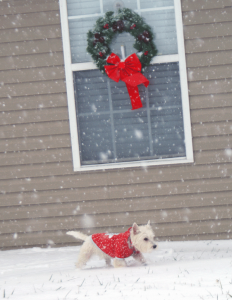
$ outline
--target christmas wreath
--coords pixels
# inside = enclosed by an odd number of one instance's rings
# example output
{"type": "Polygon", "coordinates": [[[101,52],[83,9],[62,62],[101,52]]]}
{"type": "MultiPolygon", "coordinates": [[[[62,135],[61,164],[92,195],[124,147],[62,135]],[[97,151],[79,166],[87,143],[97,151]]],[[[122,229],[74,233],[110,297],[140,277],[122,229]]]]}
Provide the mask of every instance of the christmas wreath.
{"type": "Polygon", "coordinates": [[[119,10],[117,14],[113,12],[107,12],[104,17],[100,17],[96,22],[94,29],[87,32],[87,43],[88,41],[87,52],[90,54],[98,69],[105,73],[112,79],[118,82],[120,79],[125,82],[128,90],[132,105],[132,109],[136,109],[142,107],[141,99],[140,99],[137,85],[143,83],[147,88],[149,81],[140,71],[144,71],[145,67],[149,65],[153,57],[157,54],[157,50],[153,40],[153,34],[151,29],[138,14],[127,8],[119,10]],[[110,45],[114,37],[118,34],[123,32],[128,32],[135,38],[135,42],[133,46],[138,52],[137,54],[133,54],[126,58],[125,61],[121,61],[117,55],[111,52],[110,45]]]}

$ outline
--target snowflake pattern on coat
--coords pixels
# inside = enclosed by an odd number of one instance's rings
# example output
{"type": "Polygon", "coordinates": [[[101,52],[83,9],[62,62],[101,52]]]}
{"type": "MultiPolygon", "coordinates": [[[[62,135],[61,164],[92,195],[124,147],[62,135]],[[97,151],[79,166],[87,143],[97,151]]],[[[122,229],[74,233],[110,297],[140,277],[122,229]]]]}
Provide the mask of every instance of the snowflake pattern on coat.
{"type": "Polygon", "coordinates": [[[93,234],[91,237],[96,246],[106,254],[113,258],[122,258],[120,259],[126,258],[130,256],[134,253],[139,254],[140,252],[135,249],[131,244],[130,239],[130,231],[132,227],[130,227],[126,232],[118,234],[110,235],[105,233],[101,233],[93,234]]]}

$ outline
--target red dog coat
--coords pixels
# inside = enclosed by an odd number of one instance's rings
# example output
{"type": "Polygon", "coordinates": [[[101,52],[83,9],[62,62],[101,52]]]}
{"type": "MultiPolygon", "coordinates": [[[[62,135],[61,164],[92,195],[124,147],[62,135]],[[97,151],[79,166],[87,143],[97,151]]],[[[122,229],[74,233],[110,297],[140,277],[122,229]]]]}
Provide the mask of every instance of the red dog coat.
{"type": "Polygon", "coordinates": [[[124,233],[116,234],[112,236],[109,236],[109,234],[103,233],[93,234],[92,236],[92,240],[98,248],[108,255],[113,258],[126,258],[130,256],[134,253],[139,254],[140,252],[135,249],[131,244],[130,237],[130,232],[131,228],[130,228],[124,233]]]}

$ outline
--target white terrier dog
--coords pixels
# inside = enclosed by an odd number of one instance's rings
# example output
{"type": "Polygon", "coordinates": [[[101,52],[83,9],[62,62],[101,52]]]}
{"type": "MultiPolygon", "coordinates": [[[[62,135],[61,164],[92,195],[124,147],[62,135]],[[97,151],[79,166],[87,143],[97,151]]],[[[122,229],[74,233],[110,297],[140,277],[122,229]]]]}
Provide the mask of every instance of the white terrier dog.
{"type": "Polygon", "coordinates": [[[152,229],[150,225],[150,221],[148,221],[148,224],[143,226],[138,226],[135,222],[133,226],[123,233],[111,235],[104,233],[100,233],[89,236],[85,235],[80,232],[70,231],[66,234],[73,236],[78,239],[85,241],[80,250],[79,256],[76,265],[78,268],[82,268],[91,257],[93,255],[98,255],[100,258],[105,259],[107,265],[110,265],[111,258],[114,258],[113,265],[115,267],[125,267],[126,263],[124,259],[131,256],[142,263],[142,264],[146,264],[145,258],[143,257],[142,253],[146,253],[150,252],[157,247],[154,241],[154,234],[152,229]]]}

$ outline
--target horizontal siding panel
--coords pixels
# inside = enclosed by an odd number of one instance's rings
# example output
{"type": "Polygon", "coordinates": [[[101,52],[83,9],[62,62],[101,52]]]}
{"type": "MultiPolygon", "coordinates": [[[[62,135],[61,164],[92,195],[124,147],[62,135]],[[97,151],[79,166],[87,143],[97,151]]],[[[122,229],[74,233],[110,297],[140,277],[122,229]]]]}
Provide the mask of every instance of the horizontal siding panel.
{"type": "Polygon", "coordinates": [[[12,192],[17,192],[24,191],[22,192],[33,191],[32,187],[38,191],[58,189],[68,189],[73,187],[77,188],[85,188],[87,184],[88,188],[93,188],[96,190],[100,189],[101,191],[101,186],[107,186],[107,178],[105,174],[99,178],[100,176],[91,181],[91,177],[88,174],[84,175],[57,176],[57,177],[53,176],[38,178],[29,178],[10,180],[10,182],[7,180],[2,181],[0,184],[1,191],[4,191],[5,193],[12,192]],[[87,179],[90,184],[86,183],[87,179]]]}
{"type": "MultiPolygon", "coordinates": [[[[83,188],[83,190],[74,188],[67,190],[59,189],[61,190],[45,191],[36,191],[24,193],[16,193],[0,194],[0,206],[15,206],[15,209],[22,205],[38,205],[49,204],[66,203],[77,202],[75,201],[81,202],[81,207],[85,202],[92,201],[109,201],[108,192],[106,188],[102,187],[101,188],[88,190],[87,194],[83,188]]],[[[163,195],[155,195],[147,197],[138,197],[134,198],[130,197],[122,198],[112,198],[112,200],[117,202],[123,200],[124,202],[129,201],[131,206],[133,210],[137,210],[135,205],[133,204],[138,202],[142,204],[144,200],[144,206],[149,205],[148,207],[154,207],[152,203],[158,201],[163,208],[167,208],[165,202],[170,200],[172,204],[172,208],[179,207],[178,204],[180,202],[183,207],[188,205],[196,203],[196,206],[200,206],[200,200],[203,203],[211,201],[212,205],[222,205],[227,203],[231,205],[231,199],[232,191],[226,191],[222,189],[222,190],[216,193],[213,191],[202,193],[193,193],[170,195],[165,194],[163,195]]],[[[159,207],[155,206],[155,209],[159,207]]]]}
{"type": "Polygon", "coordinates": [[[199,38],[185,41],[185,52],[188,53],[193,53],[211,51],[222,51],[231,50],[232,48],[232,36],[227,36],[229,37],[221,37],[203,38],[199,38]]]}
{"type": "Polygon", "coordinates": [[[223,233],[228,233],[227,240],[231,235],[231,230],[232,224],[229,218],[228,220],[220,220],[220,222],[217,220],[210,220],[199,222],[195,222],[167,224],[157,224],[153,225],[155,232],[159,237],[159,238],[167,236],[167,235],[172,236],[185,236],[186,240],[188,240],[188,235],[193,235],[197,236],[200,235],[205,240],[204,235],[206,236],[210,234],[212,234],[211,235],[210,239],[215,238],[213,239],[217,239],[217,235],[223,233]]]}
{"type": "Polygon", "coordinates": [[[60,16],[59,11],[50,11],[46,12],[40,12],[24,14],[8,15],[7,14],[4,18],[0,18],[0,30],[3,29],[1,30],[12,28],[33,27],[37,27],[47,25],[59,25],[60,23],[60,16]]]}
{"type": "MultiPolygon", "coordinates": [[[[222,220],[219,224],[218,221],[207,221],[199,222],[168,224],[152,224],[155,231],[156,240],[201,240],[224,239],[232,238],[232,234],[229,232],[228,225],[229,220],[222,220]],[[183,229],[185,234],[183,236],[183,229]]],[[[27,233],[19,233],[13,237],[13,234],[5,234],[0,235],[0,244],[4,249],[17,247],[18,248],[22,247],[49,246],[57,246],[78,245],[82,244],[75,239],[65,234],[67,230],[61,231],[54,231],[50,231],[27,233]]],[[[88,229],[81,229],[82,232],[88,235],[100,232],[106,232],[106,231],[115,233],[123,232],[129,228],[132,224],[128,224],[125,226],[119,226],[103,227],[88,229]]],[[[69,230],[71,229],[75,229],[75,227],[70,226],[69,230]]]]}
{"type": "Polygon", "coordinates": [[[223,197],[220,193],[217,197],[211,194],[206,196],[202,194],[183,199],[181,196],[177,199],[171,198],[173,197],[132,199],[126,199],[100,200],[83,202],[81,201],[77,201],[62,203],[54,203],[41,206],[41,204],[36,205],[22,206],[14,207],[16,206],[7,207],[7,210],[4,206],[0,208],[0,220],[16,220],[32,218],[36,218],[79,215],[88,214],[91,214],[124,213],[137,212],[151,210],[161,210],[163,215],[167,214],[165,210],[180,209],[184,211],[180,214],[185,214],[189,209],[194,208],[208,207],[209,210],[216,210],[218,206],[223,206],[231,205],[231,194],[223,197]]]}
{"type": "Polygon", "coordinates": [[[218,66],[211,66],[199,68],[188,68],[188,81],[193,82],[191,81],[210,80],[229,79],[231,79],[231,73],[232,65],[222,65],[218,66]]]}
{"type": "MultiPolygon", "coordinates": [[[[47,108],[62,107],[66,107],[67,105],[67,100],[66,93],[58,93],[60,94],[39,95],[28,96],[18,97],[14,97],[13,101],[7,98],[3,99],[4,98],[0,99],[0,111],[5,111],[3,112],[12,111],[17,111],[35,109],[47,108]]],[[[30,130],[30,125],[27,125],[28,130],[30,130]]],[[[5,127],[4,132],[6,128],[6,132],[7,131],[7,127],[5,127]]],[[[12,128],[11,124],[9,126],[12,128]]]]}
{"type": "Polygon", "coordinates": [[[19,28],[15,29],[15,28],[0,30],[0,39],[2,43],[8,43],[19,42],[36,40],[40,40],[45,38],[46,37],[48,39],[52,39],[61,38],[61,30],[60,25],[55,25],[43,26],[37,27],[19,28]]]}
{"type": "Polygon", "coordinates": [[[198,164],[202,164],[204,165],[218,163],[225,163],[232,162],[232,156],[230,151],[227,150],[229,149],[223,149],[225,150],[213,151],[203,151],[195,152],[194,155],[195,160],[197,163],[198,164]]]}
{"type": "MultiPolygon", "coordinates": [[[[67,230],[63,231],[58,231],[54,230],[54,231],[26,233],[17,233],[17,236],[13,234],[10,234],[0,235],[0,249],[2,250],[11,249],[15,247],[17,248],[36,247],[41,246],[45,247],[49,246],[54,246],[53,244],[51,245],[52,242],[60,246],[67,246],[70,241],[70,238],[66,233],[67,230]]],[[[118,232],[121,228],[121,232],[123,232],[123,228],[116,227],[112,227],[113,231],[111,232],[118,232]]],[[[76,240],[72,239],[72,244],[79,245],[81,244],[76,240]]],[[[110,228],[105,228],[103,227],[99,229],[103,232],[105,232],[110,228]]],[[[97,233],[97,228],[96,230],[92,229],[90,233],[97,233]]],[[[88,230],[81,230],[84,232],[85,231],[87,235],[88,234],[89,234],[88,230]]]]}
{"type": "Polygon", "coordinates": [[[61,108],[57,107],[59,108],[46,109],[30,110],[25,110],[8,112],[4,113],[4,112],[0,113],[0,125],[4,125],[26,123],[47,122],[51,121],[55,121],[68,120],[68,112],[66,106],[65,108],[61,107],[61,108]]]}
{"type": "Polygon", "coordinates": [[[63,66],[64,64],[63,56],[63,52],[53,52],[55,53],[36,54],[30,55],[16,56],[0,57],[0,61],[1,69],[2,71],[7,70],[23,69],[40,67],[55,66],[63,66]]]}
{"type": "Polygon", "coordinates": [[[12,205],[25,205],[36,204],[40,203],[40,205],[46,203],[55,203],[75,201],[79,200],[80,201],[87,201],[109,199],[108,194],[107,188],[102,187],[95,189],[89,189],[87,192],[86,189],[79,189],[74,187],[71,189],[66,190],[62,189],[49,191],[39,191],[34,190],[33,192],[26,192],[3,194],[2,192],[0,195],[0,206],[6,206],[10,203],[12,205]]]}
{"type": "Polygon", "coordinates": [[[190,106],[191,110],[195,109],[214,108],[228,107],[232,106],[232,102],[231,101],[232,97],[232,93],[222,94],[215,94],[211,93],[210,95],[202,95],[190,96],[190,106]]]}
{"type": "Polygon", "coordinates": [[[73,174],[73,166],[71,160],[70,162],[56,163],[37,164],[35,165],[21,165],[20,167],[10,166],[3,168],[0,169],[0,179],[21,178],[39,177],[48,176],[66,175],[66,174],[70,175],[73,174]]]}
{"type": "Polygon", "coordinates": [[[231,120],[232,112],[232,107],[227,107],[223,108],[210,109],[192,110],[191,113],[191,119],[192,123],[216,122],[221,121],[227,121],[231,120]]]}
{"type": "Polygon", "coordinates": [[[63,93],[66,91],[66,87],[65,82],[64,80],[46,80],[42,81],[26,83],[7,84],[0,87],[1,98],[2,97],[7,97],[9,98],[13,97],[28,96],[32,96],[36,94],[44,94],[59,93],[63,93]]]}
{"type": "Polygon", "coordinates": [[[175,182],[167,183],[155,184],[153,183],[138,185],[120,187],[109,187],[108,190],[110,198],[119,198],[124,197],[122,198],[133,197],[142,197],[158,195],[164,195],[168,193],[170,194],[176,194],[201,193],[210,192],[215,191],[216,192],[224,190],[231,190],[231,178],[224,178],[222,179],[210,179],[189,181],[187,185],[186,182],[178,182],[178,187],[175,182]]]}
{"type": "Polygon", "coordinates": [[[231,121],[229,122],[221,122],[205,123],[193,124],[192,127],[192,131],[193,137],[201,137],[214,136],[218,136],[220,135],[224,140],[225,136],[225,135],[232,134],[232,123],[231,121]]]}
{"type": "MultiPolygon", "coordinates": [[[[217,232],[213,233],[208,233],[204,231],[204,233],[182,235],[178,235],[166,236],[166,238],[161,236],[159,237],[159,241],[192,241],[209,240],[222,240],[231,239],[232,235],[232,233],[217,232]]],[[[220,226],[218,230],[220,231],[222,227],[221,228],[220,226]]],[[[195,224],[193,223],[192,223],[190,224],[195,224]]],[[[210,225],[213,226],[213,224],[210,225]]],[[[216,227],[218,227],[217,225],[216,227]]]]}
{"type": "Polygon", "coordinates": [[[68,148],[56,149],[50,149],[20,152],[21,153],[8,153],[0,154],[0,165],[2,166],[11,165],[32,164],[41,163],[41,164],[49,162],[57,162],[72,161],[71,150],[68,146],[68,148]]]}
{"type": "MultiPolygon", "coordinates": [[[[214,164],[207,166],[202,165],[196,166],[177,167],[171,172],[169,168],[163,168],[162,171],[160,169],[152,168],[145,172],[139,168],[135,171],[119,172],[113,172],[108,175],[107,184],[105,181],[105,175],[101,172],[97,173],[97,177],[100,178],[100,183],[109,185],[126,184],[143,183],[165,181],[188,180],[192,179],[221,177],[224,176],[228,176],[232,175],[231,170],[232,166],[229,164],[225,166],[224,164],[219,166],[214,164]],[[223,171],[227,168],[227,172],[223,171]]],[[[72,176],[71,182],[77,178],[78,178],[78,187],[83,187],[96,186],[96,181],[95,176],[91,181],[91,176],[86,182],[86,173],[73,174],[72,166],[70,161],[66,162],[59,162],[31,165],[22,165],[17,167],[9,166],[2,167],[0,171],[0,179],[11,179],[15,181],[16,178],[21,178],[20,184],[25,181],[24,179],[33,178],[33,182],[43,181],[40,177],[55,176],[61,176],[68,175],[72,176]]],[[[66,178],[60,177],[58,178],[53,178],[54,181],[65,181],[66,178]]],[[[229,149],[225,154],[229,154],[229,149]]],[[[201,143],[199,147],[200,149],[201,143]]]]}
{"type": "MultiPolygon", "coordinates": [[[[145,211],[141,211],[139,214],[135,212],[125,213],[116,213],[91,215],[71,216],[48,218],[42,218],[36,219],[36,218],[8,221],[1,221],[1,233],[6,234],[6,233],[17,232],[17,233],[38,231],[55,230],[66,230],[71,227],[79,229],[84,227],[91,228],[95,227],[96,228],[101,226],[108,227],[113,225],[120,226],[127,224],[132,224],[135,220],[139,224],[143,223],[146,220],[154,220],[153,222],[161,224],[164,223],[188,222],[199,221],[206,221],[218,219],[221,221],[224,219],[230,219],[232,207],[230,206],[219,206],[214,209],[210,209],[206,207],[187,209],[164,210],[165,212],[155,210],[145,211]]],[[[232,229],[232,222],[230,226],[232,229]]]]}
{"type": "Polygon", "coordinates": [[[183,21],[184,25],[202,24],[215,23],[224,22],[228,22],[232,21],[232,8],[230,7],[225,8],[221,9],[216,9],[202,10],[186,12],[183,13],[183,21]]]}
{"type": "Polygon", "coordinates": [[[24,124],[10,125],[8,125],[0,127],[0,139],[3,139],[3,142],[5,139],[18,138],[23,138],[23,137],[27,138],[41,136],[53,135],[58,133],[61,134],[66,134],[70,133],[69,128],[69,122],[68,120],[66,121],[58,121],[42,123],[31,123],[26,125],[26,128],[24,124]]]}
{"type": "MultiPolygon", "coordinates": [[[[231,36],[232,27],[232,23],[230,22],[223,22],[225,23],[220,23],[204,24],[196,25],[184,26],[184,36],[185,40],[190,39],[197,39],[215,37],[222,37],[231,36]]],[[[211,4],[214,1],[210,1],[211,4]]]]}
{"type": "Polygon", "coordinates": [[[184,11],[201,10],[205,10],[219,8],[223,8],[227,6],[231,6],[231,0],[215,0],[211,1],[193,0],[195,1],[189,0],[182,0],[181,2],[182,6],[182,10],[184,11]]]}
{"type": "Polygon", "coordinates": [[[23,13],[42,12],[54,10],[59,10],[59,5],[57,0],[40,0],[39,2],[34,0],[15,0],[13,1],[3,1],[3,2],[0,7],[0,15],[15,14],[23,13]]]}
{"type": "Polygon", "coordinates": [[[61,51],[63,50],[62,44],[62,40],[59,38],[57,39],[50,39],[40,40],[28,41],[18,42],[4,43],[4,46],[0,48],[0,57],[5,56],[9,56],[9,54],[12,56],[28,55],[33,54],[45,53],[49,53],[61,51]]]}
{"type": "MultiPolygon", "coordinates": [[[[13,70],[4,71],[0,71],[0,77],[4,78],[3,82],[6,84],[19,83],[32,82],[48,80],[57,80],[61,79],[65,80],[64,67],[62,66],[53,67],[51,66],[52,67],[37,68],[33,69],[13,70]]],[[[10,102],[12,101],[7,101],[10,102]]]]}
{"type": "MultiPolygon", "coordinates": [[[[167,182],[161,184],[150,181],[149,182],[136,180],[130,184],[128,183],[125,184],[125,180],[121,179],[121,185],[118,181],[118,185],[110,185],[108,176],[104,174],[93,179],[87,175],[60,176],[51,176],[39,178],[30,178],[16,179],[2,180],[0,183],[0,189],[3,193],[30,192],[34,190],[38,191],[67,189],[75,187],[76,188],[84,188],[88,187],[90,193],[99,190],[103,186],[107,186],[107,189],[110,199],[122,197],[122,198],[129,197],[153,196],[154,192],[158,195],[163,195],[167,192],[177,194],[198,192],[197,187],[199,188],[199,192],[207,192],[211,186],[213,181],[218,180],[212,188],[217,188],[221,190],[222,183],[226,190],[230,189],[231,184],[228,186],[228,178],[220,179],[220,177],[226,177],[230,176],[230,167],[226,173],[225,168],[217,172],[216,179],[213,178],[207,179],[207,174],[203,183],[198,180],[201,176],[193,176],[194,180],[188,182],[188,184],[182,182],[181,177],[177,182],[173,176],[169,187],[167,182]],[[83,179],[88,178],[88,183],[83,179]]],[[[232,162],[232,155],[229,155],[229,158],[232,162]]],[[[62,149],[60,149],[60,156],[62,156],[62,149]]]]}
{"type": "Polygon", "coordinates": [[[63,148],[71,147],[70,134],[64,135],[56,134],[58,135],[48,136],[44,136],[37,138],[23,138],[16,140],[17,139],[4,140],[0,139],[0,152],[5,152],[26,151],[35,150],[50,149],[63,148]]]}
{"type": "Polygon", "coordinates": [[[197,82],[190,82],[189,85],[189,91],[190,95],[198,95],[214,93],[231,93],[232,91],[232,79],[220,79],[216,80],[209,80],[197,82]]]}
{"type": "Polygon", "coordinates": [[[216,52],[212,52],[188,54],[186,56],[187,67],[205,67],[209,66],[222,65],[226,64],[230,65],[232,60],[232,51],[219,51],[221,52],[214,51],[216,52]]]}
{"type": "MultiPolygon", "coordinates": [[[[213,136],[209,137],[195,138],[193,140],[193,147],[195,151],[202,150],[211,150],[224,149],[228,149],[228,152],[232,147],[232,135],[228,136],[221,136],[217,137],[213,136]]],[[[231,156],[232,154],[232,149],[231,151],[231,156]]]]}
{"type": "Polygon", "coordinates": [[[66,91],[66,87],[65,82],[64,80],[46,80],[44,81],[25,83],[7,84],[0,87],[0,92],[2,97],[6,97],[10,98],[13,97],[32,96],[36,94],[46,95],[47,94],[55,93],[55,94],[59,93],[63,93],[66,91]]]}
{"type": "Polygon", "coordinates": [[[156,167],[151,167],[145,171],[142,169],[137,169],[136,171],[112,172],[107,175],[108,181],[108,186],[114,186],[123,185],[127,184],[127,185],[132,187],[137,184],[158,183],[171,182],[175,181],[177,186],[184,180],[191,180],[216,177],[227,176],[225,173],[223,176],[223,171],[227,170],[229,175],[232,171],[232,167],[231,163],[226,165],[206,166],[178,166],[174,169],[170,167],[165,167],[157,169],[156,167]]]}

